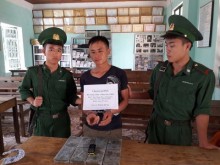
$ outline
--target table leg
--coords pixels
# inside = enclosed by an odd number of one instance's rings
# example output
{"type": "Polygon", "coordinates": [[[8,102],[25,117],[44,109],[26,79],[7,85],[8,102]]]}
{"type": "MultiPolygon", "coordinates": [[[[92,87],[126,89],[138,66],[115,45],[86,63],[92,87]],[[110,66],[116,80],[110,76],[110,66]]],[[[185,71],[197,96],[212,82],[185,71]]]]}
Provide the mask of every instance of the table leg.
{"type": "Polygon", "coordinates": [[[20,121],[21,135],[23,137],[25,137],[25,125],[24,118],[25,114],[24,116],[23,104],[19,104],[19,113],[20,121]]]}
{"type": "Polygon", "coordinates": [[[1,114],[0,117],[0,154],[1,156],[4,151],[4,147],[3,136],[2,130],[1,119],[1,114]]]}
{"type": "Polygon", "coordinates": [[[15,138],[17,143],[21,143],[20,138],[19,125],[18,118],[17,105],[16,105],[12,108],[13,110],[13,118],[14,124],[15,134],[15,138]]]}

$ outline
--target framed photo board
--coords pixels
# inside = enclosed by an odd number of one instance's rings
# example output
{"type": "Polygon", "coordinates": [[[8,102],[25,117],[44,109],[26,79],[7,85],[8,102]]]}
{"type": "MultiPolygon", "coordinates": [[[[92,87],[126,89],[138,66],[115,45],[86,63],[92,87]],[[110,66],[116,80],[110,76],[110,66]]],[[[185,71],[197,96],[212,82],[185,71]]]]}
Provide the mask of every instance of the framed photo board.
{"type": "Polygon", "coordinates": [[[76,25],[85,25],[86,21],[85,22],[85,17],[74,17],[75,26],[76,25]]]}
{"type": "Polygon", "coordinates": [[[129,22],[129,16],[119,16],[118,19],[118,23],[121,24],[128,24],[129,22]]]}
{"type": "Polygon", "coordinates": [[[63,18],[54,18],[54,25],[56,26],[63,25],[63,18]]]}
{"type": "Polygon", "coordinates": [[[101,9],[96,9],[96,16],[106,16],[106,9],[100,8],[101,9]]]}
{"type": "Polygon", "coordinates": [[[152,23],[163,23],[164,17],[165,16],[152,16],[152,23]]]}
{"type": "Polygon", "coordinates": [[[118,15],[121,16],[128,16],[129,14],[129,9],[127,8],[118,8],[118,15]]]}
{"type": "Polygon", "coordinates": [[[53,13],[54,17],[63,17],[63,10],[53,10],[53,13]]]}
{"type": "Polygon", "coordinates": [[[80,17],[85,16],[84,9],[74,9],[74,13],[76,17],[80,17]]]}
{"type": "Polygon", "coordinates": [[[106,17],[96,17],[96,24],[99,25],[103,25],[107,24],[107,21],[106,17]]]}
{"type": "Polygon", "coordinates": [[[87,17],[94,16],[95,16],[95,9],[85,9],[85,14],[87,17]]]}
{"type": "Polygon", "coordinates": [[[141,16],[141,23],[152,23],[152,16],[141,16]]]}
{"type": "Polygon", "coordinates": [[[41,19],[43,17],[43,13],[42,10],[33,10],[33,17],[36,18],[40,17],[41,19]]]}
{"type": "Polygon", "coordinates": [[[156,16],[159,15],[159,16],[163,15],[163,7],[153,7],[152,10],[152,15],[156,16]]]}
{"type": "Polygon", "coordinates": [[[121,32],[128,33],[128,32],[132,32],[132,24],[123,24],[125,25],[121,25],[121,32]]]}
{"type": "Polygon", "coordinates": [[[140,15],[145,16],[153,15],[152,14],[152,7],[143,7],[141,8],[140,9],[140,15]]]}
{"type": "Polygon", "coordinates": [[[96,21],[95,23],[95,17],[86,17],[86,25],[95,25],[96,21]]]}
{"type": "Polygon", "coordinates": [[[140,17],[138,16],[130,16],[130,24],[139,24],[140,22],[140,17]]]}
{"type": "Polygon", "coordinates": [[[34,26],[34,33],[37,34],[41,33],[44,29],[43,26],[34,26]]]}
{"type": "Polygon", "coordinates": [[[67,17],[73,17],[74,15],[74,10],[64,10],[64,16],[67,17]]]}
{"type": "Polygon", "coordinates": [[[143,32],[143,24],[133,24],[133,32],[143,32]]]}
{"type": "Polygon", "coordinates": [[[53,14],[53,10],[43,10],[43,16],[46,17],[53,17],[54,15],[53,14]]]}
{"type": "Polygon", "coordinates": [[[110,9],[107,9],[107,16],[117,16],[117,9],[112,8],[108,8],[110,9]]]}
{"type": "Polygon", "coordinates": [[[112,33],[122,32],[121,31],[121,25],[111,25],[110,28],[112,33]]]}
{"type": "Polygon", "coordinates": [[[64,18],[64,25],[74,25],[74,21],[73,17],[66,17],[68,18],[64,18]]]}
{"type": "Polygon", "coordinates": [[[144,32],[154,32],[155,30],[155,24],[144,24],[144,32]]]}
{"type": "Polygon", "coordinates": [[[139,16],[140,12],[140,9],[138,8],[129,8],[129,15],[132,16],[139,16]]]}
{"type": "Polygon", "coordinates": [[[165,32],[166,30],[166,26],[164,25],[157,24],[155,30],[157,32],[165,32]]]}
{"type": "Polygon", "coordinates": [[[44,25],[53,25],[53,18],[43,18],[44,25]]]}
{"type": "Polygon", "coordinates": [[[212,34],[211,36],[212,30],[211,32],[212,28],[213,14],[213,9],[214,1],[210,1],[199,9],[199,28],[198,28],[201,33],[203,36],[203,40],[199,41],[198,40],[197,46],[200,47],[210,47],[211,45],[211,38],[212,34]]]}
{"type": "Polygon", "coordinates": [[[139,33],[135,34],[135,43],[134,47],[135,63],[135,70],[144,70],[153,69],[156,65],[158,62],[163,60],[164,46],[164,41],[160,38],[161,34],[157,34],[150,32],[148,33],[139,33]]]}
{"type": "Polygon", "coordinates": [[[41,18],[33,18],[33,25],[43,25],[43,19],[41,18]]]}
{"type": "Polygon", "coordinates": [[[114,17],[110,16],[111,17],[107,17],[108,21],[108,24],[117,24],[118,22],[118,17],[114,17]]]}

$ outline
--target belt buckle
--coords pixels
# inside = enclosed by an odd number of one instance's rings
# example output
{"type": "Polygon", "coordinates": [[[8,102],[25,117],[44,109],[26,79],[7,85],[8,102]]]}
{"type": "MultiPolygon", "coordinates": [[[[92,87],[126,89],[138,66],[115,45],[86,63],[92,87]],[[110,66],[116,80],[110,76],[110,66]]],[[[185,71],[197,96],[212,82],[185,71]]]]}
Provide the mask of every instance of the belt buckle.
{"type": "Polygon", "coordinates": [[[55,119],[59,117],[59,113],[52,115],[52,118],[55,119]]]}
{"type": "Polygon", "coordinates": [[[172,122],[168,120],[164,120],[164,124],[167,126],[169,126],[173,123],[172,122]]]}

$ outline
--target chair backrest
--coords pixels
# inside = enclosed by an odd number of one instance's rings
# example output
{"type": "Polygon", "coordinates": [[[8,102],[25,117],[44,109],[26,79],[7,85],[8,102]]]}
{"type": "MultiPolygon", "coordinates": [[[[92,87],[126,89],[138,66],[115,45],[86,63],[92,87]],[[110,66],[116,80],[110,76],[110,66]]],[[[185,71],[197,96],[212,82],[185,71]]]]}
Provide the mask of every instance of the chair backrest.
{"type": "MultiPolygon", "coordinates": [[[[20,85],[23,79],[23,77],[0,77],[0,92],[1,92],[0,94],[4,94],[3,92],[10,92],[11,95],[14,92],[18,93],[17,92],[18,88],[20,85]]],[[[6,94],[8,93],[4,93],[6,94]]]]}
{"type": "Polygon", "coordinates": [[[125,70],[126,74],[127,74],[128,82],[129,94],[130,98],[135,99],[148,99],[149,97],[148,92],[150,85],[150,77],[152,72],[151,70],[145,71],[137,71],[125,70]]]}

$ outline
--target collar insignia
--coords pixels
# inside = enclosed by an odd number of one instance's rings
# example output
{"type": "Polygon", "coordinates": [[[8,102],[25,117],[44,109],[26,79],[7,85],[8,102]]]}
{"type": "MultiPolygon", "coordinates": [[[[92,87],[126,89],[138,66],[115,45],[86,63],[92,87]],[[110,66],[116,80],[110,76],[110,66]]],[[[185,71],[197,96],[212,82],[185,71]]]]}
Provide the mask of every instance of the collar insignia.
{"type": "Polygon", "coordinates": [[[60,40],[60,38],[58,34],[53,34],[53,39],[56,40],[60,40]]]}
{"type": "Polygon", "coordinates": [[[175,27],[174,23],[171,23],[169,29],[170,30],[172,30],[170,31],[174,30],[174,25],[175,27]]]}

